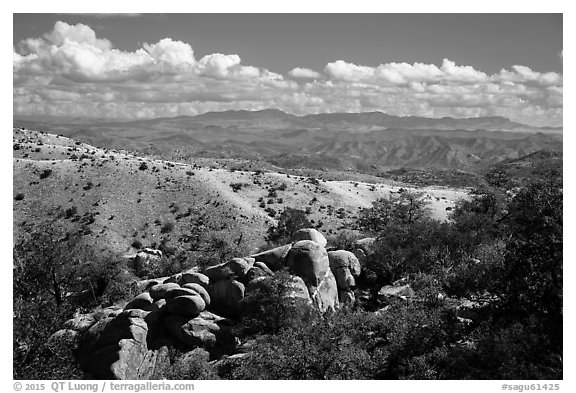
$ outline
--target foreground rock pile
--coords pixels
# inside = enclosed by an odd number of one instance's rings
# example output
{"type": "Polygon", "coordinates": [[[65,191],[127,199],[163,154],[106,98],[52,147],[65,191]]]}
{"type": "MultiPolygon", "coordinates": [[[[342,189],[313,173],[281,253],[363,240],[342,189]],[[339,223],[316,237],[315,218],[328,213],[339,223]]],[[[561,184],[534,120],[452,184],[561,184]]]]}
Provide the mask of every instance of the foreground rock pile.
{"type": "Polygon", "coordinates": [[[293,236],[292,243],[257,254],[240,258],[235,258],[200,272],[196,268],[168,277],[142,281],[138,283],[142,292],[123,307],[110,307],[93,314],[79,315],[66,323],[65,328],[53,336],[75,342],[77,360],[88,378],[123,379],[149,379],[160,373],[169,363],[168,348],[175,347],[189,351],[195,348],[202,348],[210,353],[212,358],[237,353],[238,340],[234,337],[233,328],[235,322],[242,314],[245,296],[263,286],[280,270],[288,272],[290,280],[284,297],[295,301],[296,307],[309,307],[321,313],[343,306],[352,305],[355,301],[353,289],[361,270],[360,263],[354,253],[342,250],[326,251],[327,242],[323,235],[315,229],[302,229],[293,236]]]}

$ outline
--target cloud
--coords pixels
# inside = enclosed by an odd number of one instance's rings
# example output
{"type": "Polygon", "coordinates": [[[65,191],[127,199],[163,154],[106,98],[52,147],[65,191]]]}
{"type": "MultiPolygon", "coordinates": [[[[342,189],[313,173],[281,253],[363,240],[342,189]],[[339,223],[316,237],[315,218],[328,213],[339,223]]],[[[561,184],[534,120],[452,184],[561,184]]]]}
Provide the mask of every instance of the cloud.
{"type": "Polygon", "coordinates": [[[481,82],[486,81],[487,77],[485,73],[476,70],[470,66],[459,66],[455,64],[456,63],[448,59],[444,59],[441,67],[442,75],[443,79],[450,81],[465,82],[481,82]]]}
{"type": "Polygon", "coordinates": [[[322,72],[298,66],[285,75],[254,65],[243,64],[239,54],[212,53],[197,59],[191,44],[167,37],[132,51],[117,50],[108,39],[99,37],[88,25],[57,22],[52,30],[40,37],[33,37],[22,41],[13,50],[13,108],[16,115],[44,115],[126,119],[186,115],[230,109],[254,110],[276,108],[295,114],[338,112],[380,111],[399,116],[459,117],[466,116],[502,115],[517,121],[541,125],[562,125],[563,79],[562,74],[532,70],[528,66],[517,65],[490,75],[467,65],[460,65],[446,58],[439,64],[392,62],[369,66],[338,60],[327,63],[322,72]]]}
{"type": "Polygon", "coordinates": [[[375,72],[374,68],[365,66],[360,66],[353,63],[348,63],[342,60],[338,60],[334,62],[328,63],[325,68],[325,72],[331,79],[336,80],[351,82],[363,81],[372,78],[375,72]]]}
{"type": "Polygon", "coordinates": [[[287,74],[290,76],[294,78],[310,79],[314,79],[322,77],[321,76],[321,74],[308,68],[304,68],[298,67],[293,69],[287,74]]]}
{"type": "Polygon", "coordinates": [[[93,46],[101,50],[111,49],[112,45],[110,41],[106,39],[97,39],[94,31],[88,26],[80,23],[75,25],[70,25],[64,22],[57,21],[52,32],[45,34],[44,37],[51,43],[56,46],[60,46],[64,44],[68,41],[79,43],[85,43],[93,46]]]}
{"type": "Polygon", "coordinates": [[[154,62],[158,64],[164,64],[170,66],[177,67],[181,66],[190,67],[195,64],[194,51],[190,45],[181,41],[175,41],[169,38],[165,38],[154,44],[144,44],[144,48],[154,62]]]}
{"type": "Polygon", "coordinates": [[[199,69],[202,74],[210,76],[221,77],[225,77],[229,73],[231,68],[240,64],[242,59],[237,55],[226,55],[218,53],[205,56],[198,62],[199,69]]]}

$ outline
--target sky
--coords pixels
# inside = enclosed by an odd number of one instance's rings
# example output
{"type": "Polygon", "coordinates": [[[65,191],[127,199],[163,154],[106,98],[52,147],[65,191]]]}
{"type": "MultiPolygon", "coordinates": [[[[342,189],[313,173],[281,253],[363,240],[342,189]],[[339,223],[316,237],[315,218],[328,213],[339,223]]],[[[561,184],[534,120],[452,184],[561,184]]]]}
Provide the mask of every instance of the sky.
{"type": "Polygon", "coordinates": [[[13,110],[15,116],[65,116],[124,120],[189,115],[232,109],[256,110],[274,108],[298,115],[311,113],[380,111],[398,116],[454,117],[503,116],[526,124],[561,126],[563,111],[563,18],[560,14],[115,14],[13,14],[13,110]]]}

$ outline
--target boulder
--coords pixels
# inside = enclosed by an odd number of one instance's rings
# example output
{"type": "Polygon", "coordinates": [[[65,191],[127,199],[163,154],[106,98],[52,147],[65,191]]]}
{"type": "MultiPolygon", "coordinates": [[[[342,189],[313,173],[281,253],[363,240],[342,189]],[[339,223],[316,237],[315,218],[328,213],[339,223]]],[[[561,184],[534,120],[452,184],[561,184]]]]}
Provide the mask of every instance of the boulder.
{"type": "Polygon", "coordinates": [[[205,288],[199,284],[195,283],[188,283],[183,285],[183,288],[189,289],[194,291],[201,296],[207,306],[209,306],[211,302],[210,296],[205,288]]]}
{"type": "Polygon", "coordinates": [[[104,347],[97,349],[93,354],[94,359],[87,371],[89,379],[130,380],[148,380],[161,372],[158,370],[165,370],[170,364],[168,347],[164,346],[156,350],[149,350],[146,346],[146,344],[133,339],[122,339],[117,344],[104,347]]]}
{"type": "Polygon", "coordinates": [[[344,250],[338,250],[336,251],[329,251],[328,255],[330,267],[334,273],[337,269],[342,268],[348,268],[350,272],[354,277],[358,277],[361,272],[361,267],[360,263],[358,259],[352,252],[344,250]]]}
{"type": "Polygon", "coordinates": [[[164,307],[166,303],[166,299],[159,299],[159,300],[153,303],[149,311],[152,312],[159,310],[164,307]]]}
{"type": "Polygon", "coordinates": [[[149,379],[156,368],[158,357],[161,351],[150,351],[147,346],[148,326],[144,319],[150,313],[137,309],[130,309],[122,312],[116,317],[102,320],[91,328],[76,353],[80,368],[86,372],[89,377],[101,379],[149,379]]]}
{"type": "Polygon", "coordinates": [[[379,290],[378,295],[378,299],[395,298],[399,298],[403,300],[406,300],[414,297],[414,292],[408,283],[404,285],[396,286],[388,285],[384,286],[379,290]]]}
{"type": "Polygon", "coordinates": [[[164,306],[169,313],[187,316],[196,316],[205,309],[206,305],[204,301],[201,296],[197,294],[193,291],[190,291],[195,293],[194,295],[180,296],[175,297],[171,299],[168,299],[166,305],[164,306]]]}
{"type": "Polygon", "coordinates": [[[317,243],[322,247],[326,247],[327,243],[326,238],[317,230],[312,228],[306,228],[298,230],[292,237],[291,240],[292,244],[303,240],[308,240],[313,241],[317,243]]]}
{"type": "Polygon", "coordinates": [[[303,240],[293,244],[286,258],[286,264],[290,273],[294,274],[302,278],[308,287],[314,286],[318,286],[324,278],[326,272],[330,270],[328,255],[325,248],[314,241],[308,240],[303,240]]]}
{"type": "Polygon", "coordinates": [[[231,269],[227,268],[226,263],[220,263],[220,264],[208,267],[203,272],[209,279],[211,284],[212,283],[232,277],[234,274],[231,269]]]}
{"type": "Polygon", "coordinates": [[[153,286],[156,285],[163,283],[167,278],[168,277],[163,277],[165,278],[160,278],[141,280],[134,283],[136,291],[138,292],[142,292],[147,290],[153,286]]]}
{"type": "Polygon", "coordinates": [[[159,327],[163,324],[161,323],[168,313],[167,308],[166,310],[165,306],[167,302],[165,299],[161,299],[156,302],[152,304],[151,308],[149,313],[144,319],[148,326],[149,330],[148,334],[149,342],[151,337],[157,340],[159,333],[158,334],[159,327]]]}
{"type": "Polygon", "coordinates": [[[353,253],[343,250],[339,250],[335,251],[329,251],[328,255],[330,263],[330,267],[336,279],[339,290],[349,290],[356,285],[355,278],[359,276],[361,272],[359,261],[353,253]]]}
{"type": "Polygon", "coordinates": [[[255,261],[254,258],[234,258],[226,263],[225,266],[230,269],[233,273],[235,278],[240,280],[244,280],[244,278],[249,269],[252,267],[255,261]]]}
{"type": "Polygon", "coordinates": [[[268,275],[274,275],[274,272],[270,269],[269,269],[267,265],[262,262],[256,261],[255,261],[253,265],[253,267],[261,269],[262,271],[268,275]]]}
{"type": "Polygon", "coordinates": [[[94,341],[98,339],[100,335],[104,330],[107,324],[112,321],[115,317],[107,317],[102,319],[101,319],[93,325],[88,330],[85,334],[85,341],[94,341]]]}
{"type": "Polygon", "coordinates": [[[228,279],[226,280],[221,280],[209,286],[208,291],[211,301],[211,307],[224,315],[231,316],[237,316],[240,312],[240,302],[244,296],[245,286],[241,283],[232,279],[228,279]]]}
{"type": "Polygon", "coordinates": [[[233,322],[227,319],[204,310],[201,314],[194,318],[189,318],[181,316],[173,315],[168,316],[164,321],[168,334],[184,347],[200,347],[209,351],[213,355],[218,355],[235,350],[236,346],[236,339],[234,335],[233,322]]]}
{"type": "Polygon", "coordinates": [[[182,281],[182,273],[178,273],[171,276],[164,281],[164,283],[175,283],[179,285],[181,285],[182,281]]]}
{"type": "Polygon", "coordinates": [[[130,301],[125,307],[125,310],[132,309],[138,309],[147,311],[151,311],[151,307],[154,302],[149,292],[143,292],[130,301]]]}
{"type": "Polygon", "coordinates": [[[152,286],[149,290],[150,296],[156,301],[160,299],[165,298],[167,292],[172,289],[181,288],[179,287],[181,286],[176,283],[162,283],[164,284],[160,284],[152,286]]]}
{"type": "Polygon", "coordinates": [[[181,285],[188,284],[196,284],[200,285],[204,288],[208,286],[210,281],[208,276],[204,275],[204,274],[189,270],[182,273],[182,280],[181,285]]]}
{"type": "Polygon", "coordinates": [[[266,277],[270,277],[270,275],[265,272],[265,271],[258,267],[254,266],[247,273],[245,277],[245,281],[247,285],[248,284],[252,281],[258,278],[266,277]]]}
{"type": "Polygon", "coordinates": [[[73,318],[68,320],[64,324],[64,328],[69,329],[75,330],[81,332],[87,331],[90,327],[96,323],[96,319],[94,318],[93,314],[85,314],[75,313],[73,318]]]}
{"type": "Polygon", "coordinates": [[[114,317],[118,315],[124,310],[122,307],[115,305],[97,310],[94,313],[95,316],[98,316],[97,320],[98,319],[109,317],[114,317]]]}
{"type": "Polygon", "coordinates": [[[283,246],[278,247],[256,254],[249,256],[255,259],[255,267],[257,262],[261,262],[265,264],[271,271],[277,271],[285,267],[285,259],[292,246],[291,243],[283,246]]]}
{"type": "Polygon", "coordinates": [[[299,299],[303,299],[310,302],[310,297],[308,289],[303,279],[297,276],[292,276],[290,281],[287,284],[287,291],[285,297],[290,298],[299,299]]]}
{"type": "Polygon", "coordinates": [[[333,272],[339,289],[347,291],[354,287],[356,285],[355,280],[348,268],[339,268],[333,272]]]}
{"type": "Polygon", "coordinates": [[[228,278],[233,278],[242,281],[244,280],[247,272],[252,266],[254,262],[254,258],[234,258],[227,262],[207,268],[203,273],[209,278],[211,283],[228,278]]]}
{"type": "Polygon", "coordinates": [[[335,278],[330,269],[328,269],[324,277],[317,287],[308,287],[312,301],[321,312],[334,311],[339,304],[338,295],[338,290],[335,278]]]}
{"type": "Polygon", "coordinates": [[[171,289],[166,292],[165,298],[167,301],[173,298],[180,296],[194,296],[198,294],[197,292],[191,289],[182,287],[178,287],[180,288],[175,288],[171,289]]]}
{"type": "Polygon", "coordinates": [[[207,349],[212,349],[215,345],[217,340],[216,335],[221,328],[213,321],[200,318],[190,318],[179,315],[170,315],[164,320],[164,324],[169,334],[177,340],[182,345],[189,347],[201,347],[207,349]]]}

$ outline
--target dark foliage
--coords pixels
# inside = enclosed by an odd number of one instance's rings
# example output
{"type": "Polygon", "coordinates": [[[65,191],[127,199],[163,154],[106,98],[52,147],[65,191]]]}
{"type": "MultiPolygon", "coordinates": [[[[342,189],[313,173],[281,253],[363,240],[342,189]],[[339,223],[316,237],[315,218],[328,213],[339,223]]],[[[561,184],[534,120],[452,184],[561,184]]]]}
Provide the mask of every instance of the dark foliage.
{"type": "Polygon", "coordinates": [[[267,234],[267,241],[277,244],[283,244],[289,241],[293,234],[300,229],[311,227],[311,224],[304,211],[298,209],[286,208],[280,213],[277,226],[270,227],[267,234]]]}

